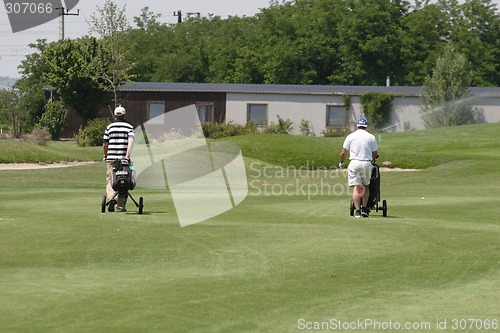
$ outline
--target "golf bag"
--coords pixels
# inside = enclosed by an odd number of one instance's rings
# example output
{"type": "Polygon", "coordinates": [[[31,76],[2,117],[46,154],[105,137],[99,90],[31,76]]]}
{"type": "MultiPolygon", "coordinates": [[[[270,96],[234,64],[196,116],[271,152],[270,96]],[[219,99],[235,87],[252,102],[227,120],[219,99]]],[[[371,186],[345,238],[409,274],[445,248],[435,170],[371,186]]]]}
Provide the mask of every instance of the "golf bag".
{"type": "Polygon", "coordinates": [[[111,180],[112,188],[121,195],[127,195],[128,191],[130,191],[134,189],[136,185],[136,174],[132,162],[126,159],[117,160],[114,165],[113,171],[111,176],[111,180]]]}
{"type": "MultiPolygon", "coordinates": [[[[369,190],[369,194],[367,207],[370,211],[374,210],[377,212],[381,210],[384,217],[387,217],[387,200],[381,200],[381,196],[380,191],[380,170],[378,166],[375,161],[372,161],[372,165],[373,167],[370,180],[369,190]],[[380,200],[382,203],[382,207],[379,207],[380,200]]],[[[353,216],[355,210],[354,203],[351,199],[350,206],[350,215],[353,216]]]]}
{"type": "Polygon", "coordinates": [[[121,160],[116,160],[113,165],[113,171],[111,174],[111,185],[115,193],[113,197],[108,201],[106,195],[102,195],[101,206],[101,212],[105,213],[107,206],[113,207],[113,210],[110,209],[110,212],[114,210],[114,205],[112,203],[116,197],[129,197],[139,209],[137,213],[141,214],[143,213],[144,203],[143,197],[140,197],[138,203],[129,192],[135,188],[136,184],[136,174],[135,170],[131,161],[127,159],[123,159],[121,160]]]}
{"type": "Polygon", "coordinates": [[[369,190],[368,207],[370,210],[377,207],[380,200],[380,179],[379,166],[374,162],[372,162],[373,169],[372,170],[370,182],[369,186],[369,190]]]}

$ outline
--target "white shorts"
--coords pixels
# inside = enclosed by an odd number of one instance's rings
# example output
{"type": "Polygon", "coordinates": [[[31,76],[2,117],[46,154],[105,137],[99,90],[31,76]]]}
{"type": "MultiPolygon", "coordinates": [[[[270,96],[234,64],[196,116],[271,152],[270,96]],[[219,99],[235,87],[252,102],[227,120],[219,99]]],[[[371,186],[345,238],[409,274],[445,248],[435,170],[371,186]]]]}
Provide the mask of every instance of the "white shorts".
{"type": "Polygon", "coordinates": [[[369,185],[370,183],[371,175],[373,167],[372,162],[368,161],[350,160],[348,167],[348,184],[350,187],[363,184],[364,185],[369,185]]]}

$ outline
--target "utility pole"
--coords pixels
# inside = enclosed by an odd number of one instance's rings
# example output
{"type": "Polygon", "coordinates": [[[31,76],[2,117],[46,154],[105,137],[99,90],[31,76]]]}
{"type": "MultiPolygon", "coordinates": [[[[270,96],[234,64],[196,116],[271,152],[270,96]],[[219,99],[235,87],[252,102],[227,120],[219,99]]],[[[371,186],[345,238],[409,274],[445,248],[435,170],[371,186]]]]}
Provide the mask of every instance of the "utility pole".
{"type": "Polygon", "coordinates": [[[182,23],[182,12],[183,11],[179,10],[178,11],[173,13],[173,16],[177,16],[178,18],[178,23],[182,23]]]}
{"type": "Polygon", "coordinates": [[[69,15],[73,15],[78,16],[79,14],[79,10],[78,8],[77,13],[70,13],[67,9],[65,13],[65,7],[57,7],[56,10],[59,10],[59,15],[58,13],[59,19],[59,40],[63,40],[65,39],[65,35],[64,31],[65,27],[64,22],[64,17],[69,15]]]}

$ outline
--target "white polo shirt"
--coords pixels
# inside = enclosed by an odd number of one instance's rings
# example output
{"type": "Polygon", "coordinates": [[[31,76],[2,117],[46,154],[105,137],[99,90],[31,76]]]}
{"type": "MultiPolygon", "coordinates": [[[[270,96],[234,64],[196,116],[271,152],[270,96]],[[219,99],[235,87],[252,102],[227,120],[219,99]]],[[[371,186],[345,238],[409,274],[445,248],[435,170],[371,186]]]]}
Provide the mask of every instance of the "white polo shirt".
{"type": "Polygon", "coordinates": [[[348,135],[345,140],[343,144],[343,148],[350,151],[349,159],[352,160],[366,161],[370,161],[373,159],[372,152],[376,151],[378,150],[378,146],[374,135],[365,130],[361,129],[357,129],[357,130],[348,135]]]}

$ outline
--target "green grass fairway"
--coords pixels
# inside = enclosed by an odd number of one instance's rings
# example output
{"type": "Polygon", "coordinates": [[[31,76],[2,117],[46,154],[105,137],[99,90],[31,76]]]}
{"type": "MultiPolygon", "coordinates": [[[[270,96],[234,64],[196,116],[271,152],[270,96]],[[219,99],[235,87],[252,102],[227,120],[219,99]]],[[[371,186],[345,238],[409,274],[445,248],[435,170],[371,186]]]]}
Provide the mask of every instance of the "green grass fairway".
{"type": "MultiPolygon", "coordinates": [[[[131,193],[145,200],[144,215],[139,215],[131,202],[127,213],[100,213],[100,199],[104,193],[105,167],[101,162],[76,168],[0,172],[0,332],[107,332],[224,332],[283,333],[300,332],[500,332],[500,221],[498,217],[500,148],[500,123],[418,132],[383,134],[380,144],[381,161],[392,161],[391,166],[426,166],[423,171],[382,173],[382,198],[388,201],[388,218],[375,211],[369,219],[355,219],[349,216],[349,193],[345,192],[346,178],[332,170],[303,171],[299,174],[285,173],[286,153],[282,146],[291,140],[289,150],[300,147],[300,137],[256,139],[267,163],[261,161],[244,137],[231,139],[241,146],[246,158],[250,193],[240,206],[207,221],[183,228],[179,225],[169,193],[138,188],[131,193]],[[276,153],[271,152],[273,146],[261,140],[281,140],[276,153]]],[[[303,146],[314,145],[319,156],[315,160],[336,165],[342,140],[303,138],[303,146]]],[[[304,159],[294,157],[292,165],[304,165],[304,159]]],[[[307,160],[314,158],[311,147],[307,160]]]]}

